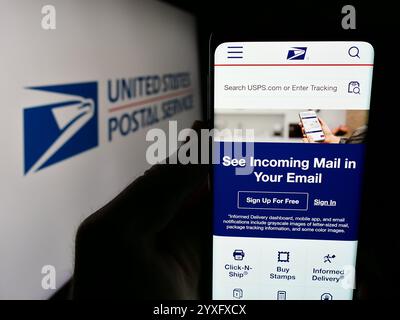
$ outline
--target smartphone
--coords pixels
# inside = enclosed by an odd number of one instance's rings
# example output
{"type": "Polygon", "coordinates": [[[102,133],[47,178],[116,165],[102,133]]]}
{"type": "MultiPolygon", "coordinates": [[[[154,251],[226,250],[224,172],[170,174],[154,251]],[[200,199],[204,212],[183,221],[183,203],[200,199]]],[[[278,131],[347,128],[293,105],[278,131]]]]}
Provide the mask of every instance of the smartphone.
{"type": "Polygon", "coordinates": [[[355,288],[355,272],[362,187],[366,134],[368,127],[374,51],[370,43],[358,41],[230,41],[223,41],[211,40],[210,93],[210,113],[214,128],[212,177],[211,182],[213,198],[213,271],[212,295],[214,299],[301,300],[352,300],[355,288]],[[301,136],[291,134],[289,129],[298,124],[299,116],[306,133],[316,141],[324,141],[324,136],[319,119],[323,120],[335,133],[335,127],[346,131],[344,137],[330,140],[336,143],[306,143],[301,136]],[[353,89],[355,81],[358,89],[353,89]]]}
{"type": "Polygon", "coordinates": [[[325,140],[325,136],[320,123],[316,114],[315,111],[308,111],[304,112],[300,112],[299,114],[300,120],[304,129],[304,133],[314,141],[317,142],[321,142],[325,140]]]}

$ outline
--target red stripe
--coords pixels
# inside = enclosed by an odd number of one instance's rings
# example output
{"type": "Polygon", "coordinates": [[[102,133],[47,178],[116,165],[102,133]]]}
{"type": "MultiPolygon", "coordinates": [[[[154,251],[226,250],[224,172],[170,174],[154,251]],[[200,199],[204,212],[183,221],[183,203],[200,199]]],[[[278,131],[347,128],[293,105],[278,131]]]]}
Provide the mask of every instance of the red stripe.
{"type": "Polygon", "coordinates": [[[368,66],[370,67],[374,65],[372,64],[216,64],[213,66],[368,66]]]}
{"type": "Polygon", "coordinates": [[[185,89],[180,91],[167,94],[160,96],[147,99],[127,104],[113,107],[108,110],[110,113],[118,111],[125,109],[142,105],[163,100],[170,98],[172,98],[192,92],[191,88],[187,89],[185,89]]]}

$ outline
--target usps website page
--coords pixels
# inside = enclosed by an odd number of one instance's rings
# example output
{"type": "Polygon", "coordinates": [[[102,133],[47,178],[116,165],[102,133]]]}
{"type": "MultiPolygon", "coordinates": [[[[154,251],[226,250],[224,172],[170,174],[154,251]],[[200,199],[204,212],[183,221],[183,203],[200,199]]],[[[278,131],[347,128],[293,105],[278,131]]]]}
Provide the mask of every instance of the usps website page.
{"type": "Polygon", "coordinates": [[[218,46],[215,52],[214,81],[215,147],[213,172],[214,220],[213,247],[213,299],[320,300],[352,300],[355,284],[355,269],[357,246],[358,223],[360,212],[365,146],[368,124],[374,53],[372,46],[365,42],[240,42],[224,43],[218,46]]]}

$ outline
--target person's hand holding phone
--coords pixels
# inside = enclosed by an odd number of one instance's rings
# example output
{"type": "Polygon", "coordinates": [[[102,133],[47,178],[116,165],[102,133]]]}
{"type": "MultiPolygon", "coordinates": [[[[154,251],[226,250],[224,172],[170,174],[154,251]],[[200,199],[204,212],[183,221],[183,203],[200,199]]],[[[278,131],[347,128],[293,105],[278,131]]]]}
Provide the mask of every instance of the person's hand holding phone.
{"type": "MultiPolygon", "coordinates": [[[[339,143],[340,141],[340,137],[336,137],[332,132],[328,125],[327,124],[322,118],[318,117],[319,122],[320,122],[323,133],[324,133],[325,137],[324,141],[321,142],[323,143],[339,143]]],[[[303,135],[303,142],[308,143],[316,143],[312,138],[312,137],[307,135],[301,122],[299,122],[303,135]]]]}

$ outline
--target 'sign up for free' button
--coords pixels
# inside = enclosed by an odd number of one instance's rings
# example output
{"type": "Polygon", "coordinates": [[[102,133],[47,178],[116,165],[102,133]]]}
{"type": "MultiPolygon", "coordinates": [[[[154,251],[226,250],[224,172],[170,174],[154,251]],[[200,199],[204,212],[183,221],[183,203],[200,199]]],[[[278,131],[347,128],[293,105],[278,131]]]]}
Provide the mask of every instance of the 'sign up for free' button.
{"type": "Polygon", "coordinates": [[[295,210],[308,211],[308,202],[309,194],[300,192],[284,192],[250,191],[238,191],[237,205],[239,209],[249,209],[280,210],[295,210]]]}

